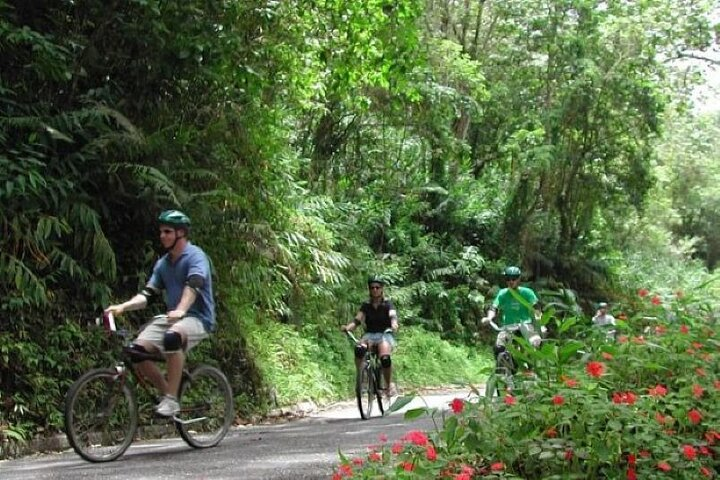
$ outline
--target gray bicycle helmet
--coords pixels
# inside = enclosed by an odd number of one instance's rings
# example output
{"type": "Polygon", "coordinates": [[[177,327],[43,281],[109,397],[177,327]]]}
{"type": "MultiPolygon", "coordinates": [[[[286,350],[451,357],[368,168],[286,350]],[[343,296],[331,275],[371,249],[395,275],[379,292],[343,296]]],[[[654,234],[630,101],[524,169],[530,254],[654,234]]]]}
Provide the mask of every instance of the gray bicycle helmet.
{"type": "Polygon", "coordinates": [[[507,267],[506,267],[503,274],[506,280],[516,279],[520,278],[522,273],[519,267],[515,266],[509,266],[507,267]]]}
{"type": "Polygon", "coordinates": [[[190,219],[187,215],[182,212],[178,210],[164,210],[158,217],[158,223],[166,225],[170,225],[176,228],[182,228],[189,229],[191,223],[190,219]]]}

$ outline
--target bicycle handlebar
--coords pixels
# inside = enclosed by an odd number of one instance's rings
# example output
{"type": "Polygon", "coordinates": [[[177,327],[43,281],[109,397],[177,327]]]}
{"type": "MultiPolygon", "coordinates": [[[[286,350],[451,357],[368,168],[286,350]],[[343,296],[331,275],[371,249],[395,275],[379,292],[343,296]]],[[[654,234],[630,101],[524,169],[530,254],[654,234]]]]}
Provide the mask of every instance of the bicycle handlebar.
{"type": "MultiPolygon", "coordinates": [[[[351,331],[347,330],[344,330],[345,334],[353,341],[356,343],[360,343],[360,341],[351,331]]],[[[383,334],[394,333],[394,332],[391,327],[382,332],[383,334]]]]}

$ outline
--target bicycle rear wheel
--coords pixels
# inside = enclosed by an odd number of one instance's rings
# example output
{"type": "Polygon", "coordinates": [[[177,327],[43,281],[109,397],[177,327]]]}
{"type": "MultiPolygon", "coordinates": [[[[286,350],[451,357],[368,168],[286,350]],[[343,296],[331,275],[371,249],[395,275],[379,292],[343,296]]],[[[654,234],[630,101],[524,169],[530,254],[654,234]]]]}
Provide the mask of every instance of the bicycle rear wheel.
{"type": "Polygon", "coordinates": [[[179,394],[180,412],[175,416],[176,427],[180,435],[186,443],[195,448],[206,448],[215,446],[225,437],[234,418],[234,402],[231,387],[225,375],[217,368],[207,365],[200,365],[183,378],[179,394]]]}
{"type": "Polygon", "coordinates": [[[359,411],[362,419],[366,420],[370,418],[372,411],[375,394],[375,386],[374,379],[369,366],[366,364],[361,368],[357,374],[356,383],[356,394],[359,411]]]}
{"type": "Polygon", "coordinates": [[[72,448],[83,458],[91,462],[108,462],[116,459],[124,453],[133,440],[137,427],[137,401],[133,391],[122,376],[114,369],[95,369],[88,372],[74,382],[67,393],[64,410],[65,433],[72,448]]]}
{"type": "Polygon", "coordinates": [[[512,390],[514,389],[514,382],[513,377],[516,367],[513,359],[509,352],[505,351],[499,353],[496,362],[496,375],[497,379],[496,386],[498,396],[502,396],[501,388],[512,390]]]}

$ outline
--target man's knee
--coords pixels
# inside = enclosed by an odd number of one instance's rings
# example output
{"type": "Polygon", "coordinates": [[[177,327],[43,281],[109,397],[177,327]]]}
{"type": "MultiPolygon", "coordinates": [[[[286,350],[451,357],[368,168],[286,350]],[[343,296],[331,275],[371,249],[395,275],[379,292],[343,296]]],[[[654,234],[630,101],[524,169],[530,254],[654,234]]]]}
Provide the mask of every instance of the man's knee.
{"type": "Polygon", "coordinates": [[[384,355],[380,356],[380,361],[382,368],[390,368],[392,364],[391,358],[390,355],[384,355]]]}
{"type": "Polygon", "coordinates": [[[495,345],[493,351],[494,349],[494,355],[496,359],[502,352],[506,351],[506,347],[503,345],[495,345]]]}
{"type": "Polygon", "coordinates": [[[182,335],[174,330],[169,330],[164,333],[163,344],[165,352],[170,353],[175,352],[181,350],[182,346],[182,335]]]}

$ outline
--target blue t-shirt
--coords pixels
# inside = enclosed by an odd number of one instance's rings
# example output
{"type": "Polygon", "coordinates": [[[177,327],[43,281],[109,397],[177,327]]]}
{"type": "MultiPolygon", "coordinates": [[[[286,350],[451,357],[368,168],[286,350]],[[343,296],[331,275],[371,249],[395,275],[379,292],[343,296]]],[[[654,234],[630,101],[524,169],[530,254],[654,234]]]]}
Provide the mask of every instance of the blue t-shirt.
{"type": "Polygon", "coordinates": [[[174,264],[168,252],[156,262],[148,285],[156,289],[165,290],[165,300],[168,311],[175,309],[180,302],[184,288],[190,276],[199,274],[203,279],[203,285],[198,290],[198,295],[195,301],[188,311],[186,315],[200,318],[207,332],[215,331],[215,309],[212,290],[212,281],[209,261],[207,256],[202,249],[189,242],[174,264]]]}

